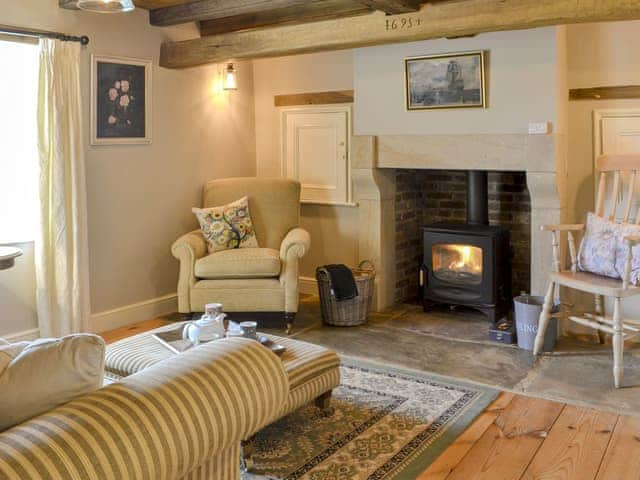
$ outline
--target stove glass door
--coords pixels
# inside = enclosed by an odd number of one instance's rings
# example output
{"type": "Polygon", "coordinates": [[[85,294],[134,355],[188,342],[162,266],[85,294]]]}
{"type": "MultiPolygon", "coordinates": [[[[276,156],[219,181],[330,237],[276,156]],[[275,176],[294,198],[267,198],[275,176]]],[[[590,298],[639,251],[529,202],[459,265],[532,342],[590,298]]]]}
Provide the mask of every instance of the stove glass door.
{"type": "Polygon", "coordinates": [[[432,245],[432,263],[433,275],[442,281],[458,285],[478,285],[482,283],[483,269],[483,253],[481,248],[471,245],[455,244],[446,243],[432,245]]]}

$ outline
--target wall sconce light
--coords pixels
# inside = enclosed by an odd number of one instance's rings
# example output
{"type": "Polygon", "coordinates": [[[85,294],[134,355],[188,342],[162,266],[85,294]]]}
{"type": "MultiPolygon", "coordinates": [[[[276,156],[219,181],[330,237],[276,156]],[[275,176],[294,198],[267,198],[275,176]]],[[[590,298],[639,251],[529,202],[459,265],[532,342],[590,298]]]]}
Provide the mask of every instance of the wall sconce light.
{"type": "Polygon", "coordinates": [[[133,11],[135,7],[133,0],[77,0],[77,7],[80,9],[92,12],[103,13],[120,13],[133,11]]]}
{"type": "Polygon", "coordinates": [[[226,90],[238,90],[237,81],[237,73],[235,67],[233,63],[228,63],[225,70],[224,74],[223,89],[226,90]]]}

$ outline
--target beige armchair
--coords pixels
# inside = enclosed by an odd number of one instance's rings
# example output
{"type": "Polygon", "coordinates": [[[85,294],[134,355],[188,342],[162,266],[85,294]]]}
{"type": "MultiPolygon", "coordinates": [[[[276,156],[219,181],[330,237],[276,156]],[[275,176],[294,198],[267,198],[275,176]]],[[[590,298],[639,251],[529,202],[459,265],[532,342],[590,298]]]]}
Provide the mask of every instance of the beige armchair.
{"type": "Polygon", "coordinates": [[[300,184],[294,180],[255,178],[232,178],[210,181],[204,186],[204,208],[230,203],[246,195],[249,199],[249,208],[260,248],[246,248],[229,250],[208,254],[205,241],[199,229],[186,234],[173,243],[172,254],[181,262],[177,292],[180,313],[202,312],[206,303],[221,302],[226,312],[233,312],[234,319],[256,319],[263,325],[275,321],[284,322],[289,332],[298,309],[299,297],[298,263],[300,258],[309,250],[310,236],[304,229],[299,228],[300,204],[300,184]]]}

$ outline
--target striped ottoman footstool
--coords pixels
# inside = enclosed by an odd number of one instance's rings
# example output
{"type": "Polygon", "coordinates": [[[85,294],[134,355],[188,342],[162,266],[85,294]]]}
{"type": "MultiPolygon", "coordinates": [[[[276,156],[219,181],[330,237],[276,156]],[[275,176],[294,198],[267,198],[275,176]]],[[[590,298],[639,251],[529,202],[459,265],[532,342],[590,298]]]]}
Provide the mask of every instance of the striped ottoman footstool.
{"type": "MultiPolygon", "coordinates": [[[[281,358],[289,380],[289,395],[281,413],[280,418],[308,403],[315,400],[317,406],[324,409],[328,408],[332,390],[340,384],[340,359],[334,351],[324,347],[288,338],[265,335],[276,343],[287,347],[281,358]]],[[[172,325],[160,328],[121,340],[107,346],[105,364],[105,376],[107,380],[115,381],[143,370],[162,361],[167,361],[176,355],[151,336],[153,332],[176,328],[176,323],[172,325]]]]}

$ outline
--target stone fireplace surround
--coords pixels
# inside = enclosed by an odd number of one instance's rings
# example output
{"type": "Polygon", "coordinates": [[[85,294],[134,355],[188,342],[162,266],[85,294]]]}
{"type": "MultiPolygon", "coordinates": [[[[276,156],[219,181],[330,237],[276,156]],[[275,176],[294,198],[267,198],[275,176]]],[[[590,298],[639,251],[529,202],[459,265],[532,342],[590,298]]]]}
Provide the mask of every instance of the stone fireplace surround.
{"type": "MultiPolygon", "coordinates": [[[[395,169],[396,194],[394,203],[396,236],[395,247],[395,301],[399,303],[415,299],[419,289],[419,267],[423,262],[423,226],[439,222],[463,224],[467,222],[467,180],[465,170],[395,169]]],[[[530,210],[530,200],[526,185],[526,174],[522,172],[501,172],[489,171],[488,176],[488,211],[490,224],[507,228],[510,233],[510,252],[506,255],[510,258],[511,272],[510,284],[514,294],[530,291],[530,239],[531,233],[530,210]]]]}
{"type": "Polygon", "coordinates": [[[492,134],[488,135],[429,135],[353,136],[351,144],[351,166],[354,200],[359,204],[359,234],[358,259],[372,259],[377,271],[374,309],[381,310],[393,304],[396,299],[395,217],[396,169],[483,170],[525,172],[531,204],[531,293],[540,295],[544,291],[551,265],[551,241],[547,233],[541,231],[541,225],[562,223],[565,215],[566,160],[563,135],[492,134]]]}

